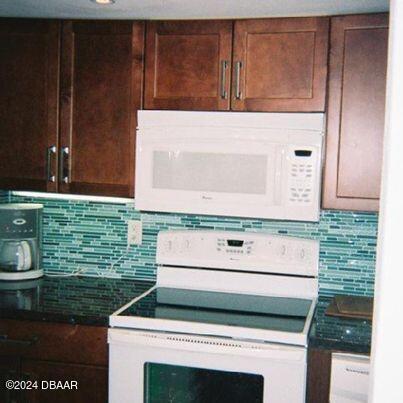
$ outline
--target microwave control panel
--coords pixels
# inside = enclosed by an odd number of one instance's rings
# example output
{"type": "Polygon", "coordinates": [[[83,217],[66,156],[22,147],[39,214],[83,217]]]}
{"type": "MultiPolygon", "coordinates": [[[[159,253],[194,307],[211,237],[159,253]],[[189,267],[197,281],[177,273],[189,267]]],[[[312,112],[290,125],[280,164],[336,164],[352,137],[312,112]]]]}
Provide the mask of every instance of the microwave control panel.
{"type": "Polygon", "coordinates": [[[309,147],[303,148],[293,149],[290,153],[288,160],[288,184],[287,199],[290,204],[295,205],[309,205],[313,203],[315,199],[315,190],[318,175],[317,160],[317,153],[316,149],[309,147]]]}

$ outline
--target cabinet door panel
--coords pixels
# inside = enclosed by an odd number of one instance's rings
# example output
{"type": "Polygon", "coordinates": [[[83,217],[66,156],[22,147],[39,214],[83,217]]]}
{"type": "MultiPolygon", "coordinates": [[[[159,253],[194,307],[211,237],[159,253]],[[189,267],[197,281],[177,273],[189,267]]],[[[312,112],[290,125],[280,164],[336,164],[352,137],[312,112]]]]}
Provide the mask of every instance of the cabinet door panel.
{"type": "Polygon", "coordinates": [[[323,208],[337,208],[359,210],[377,210],[380,188],[382,161],[382,151],[384,124],[388,33],[386,14],[361,16],[336,17],[332,19],[330,67],[328,128],[327,133],[327,149],[325,173],[323,203],[323,208]]]}
{"type": "Polygon", "coordinates": [[[19,357],[15,357],[3,356],[0,355],[0,402],[5,403],[16,403],[20,401],[20,397],[17,390],[9,389],[5,388],[5,382],[8,380],[12,380],[16,381],[21,379],[20,372],[20,361],[19,357]]]}
{"type": "MultiPolygon", "coordinates": [[[[26,190],[57,191],[57,181],[48,180],[47,163],[47,149],[51,146],[57,146],[58,126],[58,87],[59,65],[59,23],[52,21],[14,20],[0,20],[0,162],[0,188],[26,190]]],[[[52,172],[56,175],[56,152],[49,154],[52,172]]]]}
{"type": "Polygon", "coordinates": [[[56,361],[83,364],[92,364],[98,366],[106,366],[108,361],[107,340],[107,328],[96,326],[74,325],[62,323],[54,323],[35,321],[24,321],[18,320],[4,319],[0,321],[0,335],[7,335],[8,343],[0,343],[0,356],[22,356],[34,360],[39,360],[56,361]],[[63,348],[59,347],[63,344],[63,348]]]}
{"type": "Polygon", "coordinates": [[[134,169],[136,114],[141,105],[143,34],[143,23],[121,22],[65,22],[63,28],[62,84],[61,89],[61,147],[69,147],[68,154],[62,158],[60,173],[61,178],[60,188],[62,192],[93,194],[112,196],[133,196],[134,188],[134,169]]]}
{"type": "Polygon", "coordinates": [[[323,111],[325,107],[325,97],[327,66],[328,28],[328,18],[294,18],[287,19],[244,20],[235,22],[232,109],[239,110],[262,111],[323,111]]]}
{"type": "Polygon", "coordinates": [[[55,402],[62,403],[86,403],[90,402],[97,403],[104,403],[108,401],[107,397],[108,383],[108,371],[106,367],[98,367],[94,366],[41,361],[23,360],[21,367],[22,373],[25,379],[38,382],[38,389],[27,390],[25,393],[25,401],[32,403],[51,403],[55,402]],[[77,382],[77,388],[72,389],[66,388],[50,389],[50,381],[61,382],[62,385],[66,385],[66,381],[70,382],[73,381],[77,382]]]}
{"type": "Polygon", "coordinates": [[[174,21],[172,22],[148,22],[147,27],[146,53],[145,90],[145,108],[150,109],[218,110],[224,110],[229,109],[230,68],[231,57],[232,21],[174,21]],[[226,67],[222,64],[226,62],[226,67]]]}
{"type": "Polygon", "coordinates": [[[332,351],[323,349],[314,349],[310,348],[308,351],[307,376],[307,382],[306,403],[328,403],[329,401],[331,366],[332,351]]]}

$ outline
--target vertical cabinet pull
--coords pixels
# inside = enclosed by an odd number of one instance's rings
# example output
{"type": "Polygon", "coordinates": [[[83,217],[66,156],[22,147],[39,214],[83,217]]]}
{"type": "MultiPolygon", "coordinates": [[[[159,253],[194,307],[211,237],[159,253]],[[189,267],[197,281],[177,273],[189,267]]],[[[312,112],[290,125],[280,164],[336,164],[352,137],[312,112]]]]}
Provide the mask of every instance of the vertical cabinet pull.
{"type": "Polygon", "coordinates": [[[53,145],[47,148],[46,168],[46,173],[48,183],[49,182],[55,182],[56,178],[55,174],[52,169],[52,157],[55,156],[56,152],[56,147],[57,146],[53,145]]]}
{"type": "Polygon", "coordinates": [[[221,89],[220,94],[222,99],[227,99],[228,95],[226,88],[226,78],[228,63],[228,61],[224,60],[222,61],[221,62],[221,89]]]}
{"type": "Polygon", "coordinates": [[[69,147],[62,147],[60,153],[60,177],[63,183],[67,184],[70,182],[69,173],[69,147]]]}
{"type": "Polygon", "coordinates": [[[240,77],[242,65],[242,63],[241,61],[237,61],[235,67],[236,82],[235,85],[235,98],[239,100],[239,98],[240,100],[242,95],[240,87],[240,77]]]}

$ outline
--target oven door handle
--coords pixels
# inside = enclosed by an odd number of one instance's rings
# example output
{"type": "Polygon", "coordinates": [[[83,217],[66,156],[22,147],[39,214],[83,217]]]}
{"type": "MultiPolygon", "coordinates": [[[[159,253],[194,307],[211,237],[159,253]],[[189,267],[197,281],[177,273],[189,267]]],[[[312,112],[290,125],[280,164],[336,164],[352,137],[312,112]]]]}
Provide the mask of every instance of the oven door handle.
{"type": "Polygon", "coordinates": [[[304,347],[252,342],[195,335],[166,333],[161,333],[145,331],[118,329],[109,329],[108,334],[108,343],[112,346],[117,345],[128,348],[149,348],[153,350],[160,349],[176,350],[185,354],[189,352],[193,353],[235,355],[260,358],[299,362],[305,362],[306,358],[306,348],[304,347]]]}

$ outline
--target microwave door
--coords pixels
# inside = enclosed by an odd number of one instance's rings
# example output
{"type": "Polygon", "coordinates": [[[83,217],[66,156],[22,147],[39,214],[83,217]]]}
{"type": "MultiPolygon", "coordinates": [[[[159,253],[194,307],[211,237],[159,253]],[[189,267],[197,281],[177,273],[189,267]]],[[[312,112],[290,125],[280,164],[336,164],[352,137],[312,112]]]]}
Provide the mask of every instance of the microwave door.
{"type": "Polygon", "coordinates": [[[138,168],[136,173],[140,173],[136,179],[136,205],[138,209],[158,211],[173,211],[205,214],[248,215],[237,211],[239,206],[253,210],[254,206],[272,206],[278,201],[281,191],[281,182],[279,178],[281,167],[278,156],[278,146],[261,138],[238,133],[234,130],[223,135],[222,130],[211,138],[213,133],[209,129],[209,135],[189,136],[176,136],[161,138],[147,134],[140,136],[137,157],[138,168]]]}

